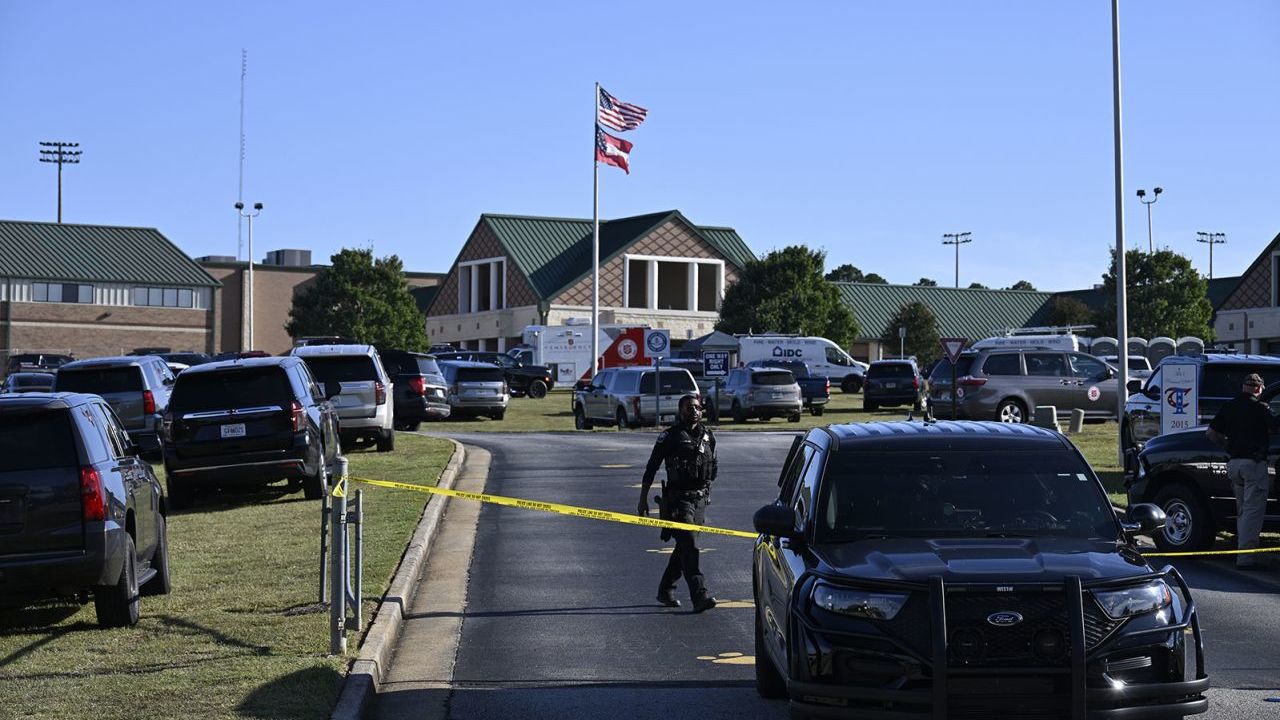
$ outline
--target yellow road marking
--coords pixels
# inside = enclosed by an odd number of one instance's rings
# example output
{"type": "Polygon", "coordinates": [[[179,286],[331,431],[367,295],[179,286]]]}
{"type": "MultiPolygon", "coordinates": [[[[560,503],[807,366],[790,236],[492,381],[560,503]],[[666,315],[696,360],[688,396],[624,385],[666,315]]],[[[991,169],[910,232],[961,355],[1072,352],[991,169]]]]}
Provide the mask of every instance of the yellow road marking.
{"type": "Polygon", "coordinates": [[[628,464],[603,464],[599,467],[606,469],[618,469],[631,468],[635,466],[628,464]]]}
{"type": "MultiPolygon", "coordinates": [[[[669,555],[673,553],[674,549],[673,547],[663,547],[665,548],[651,549],[646,549],[645,552],[650,553],[669,555]]],[[[703,553],[712,552],[716,550],[715,548],[703,548],[699,550],[700,554],[703,553]]]]}

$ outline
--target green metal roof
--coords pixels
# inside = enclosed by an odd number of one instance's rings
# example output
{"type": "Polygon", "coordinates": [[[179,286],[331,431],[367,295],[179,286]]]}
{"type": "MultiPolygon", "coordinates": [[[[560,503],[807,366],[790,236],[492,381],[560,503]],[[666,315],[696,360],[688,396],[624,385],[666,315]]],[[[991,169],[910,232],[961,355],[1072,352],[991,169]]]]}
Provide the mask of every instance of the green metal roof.
{"type": "Polygon", "coordinates": [[[837,282],[832,284],[838,288],[842,300],[852,311],[860,326],[860,339],[880,339],[889,328],[891,319],[902,306],[910,302],[921,301],[936,314],[939,335],[981,339],[1003,329],[1047,325],[1051,300],[1055,294],[1050,292],[979,289],[837,282]]]}
{"type": "Polygon", "coordinates": [[[1243,276],[1233,276],[1229,277],[1213,278],[1208,280],[1207,294],[1212,306],[1215,311],[1223,304],[1239,284],[1243,276]]]}
{"type": "Polygon", "coordinates": [[[409,292],[414,299],[419,312],[426,313],[436,296],[440,288],[439,285],[415,287],[409,288],[409,292]]]}
{"type": "Polygon", "coordinates": [[[219,286],[218,282],[156,229],[109,226],[46,223],[0,220],[0,277],[89,282],[131,283],[171,286],[219,286]]]}
{"type": "MultiPolygon", "coordinates": [[[[526,276],[541,299],[550,300],[591,272],[591,219],[540,217],[484,214],[481,220],[489,225],[515,264],[526,276]]],[[[600,256],[602,264],[622,253],[635,242],[672,217],[678,218],[698,233],[704,240],[737,266],[742,267],[755,257],[733,228],[695,226],[676,210],[609,220],[600,221],[600,256]]]]}

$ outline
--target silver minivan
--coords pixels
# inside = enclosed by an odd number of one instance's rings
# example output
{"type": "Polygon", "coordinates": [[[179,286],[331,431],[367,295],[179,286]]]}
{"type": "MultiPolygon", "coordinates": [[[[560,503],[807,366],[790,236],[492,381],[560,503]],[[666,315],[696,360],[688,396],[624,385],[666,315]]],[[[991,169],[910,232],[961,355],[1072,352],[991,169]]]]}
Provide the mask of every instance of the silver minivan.
{"type": "MultiPolygon", "coordinates": [[[[954,391],[959,413],[962,418],[1017,423],[1029,421],[1037,406],[1055,406],[1059,419],[1066,419],[1076,408],[1084,411],[1086,419],[1097,420],[1115,419],[1121,380],[1114,368],[1089,354],[1046,348],[998,348],[963,353],[957,364],[958,376],[954,391]]],[[[950,415],[952,396],[948,366],[945,371],[946,381],[930,389],[930,404],[936,416],[950,415]]]]}
{"type": "Polygon", "coordinates": [[[503,420],[510,400],[510,390],[506,382],[503,369],[490,363],[441,360],[437,362],[443,374],[447,388],[447,397],[451,408],[450,417],[469,417],[486,416],[494,420],[503,420]]]}
{"type": "Polygon", "coordinates": [[[161,358],[153,356],[123,356],[88,359],[72,362],[60,367],[55,377],[53,391],[95,394],[107,401],[131,438],[148,458],[159,458],[162,454],[162,437],[163,417],[167,409],[175,378],[161,358]]]}
{"type": "Polygon", "coordinates": [[[714,390],[711,402],[715,402],[720,416],[732,417],[735,422],[745,422],[750,418],[758,418],[766,421],[775,417],[785,417],[791,422],[799,422],[803,402],[799,385],[789,370],[771,367],[751,367],[732,370],[717,395],[714,390]]]}
{"type": "Polygon", "coordinates": [[[686,395],[702,396],[691,373],[685,368],[662,368],[659,377],[651,367],[605,368],[597,374],[589,386],[575,392],[574,404],[575,426],[579,429],[590,429],[597,424],[632,428],[648,425],[674,423],[679,400],[686,395]]]}

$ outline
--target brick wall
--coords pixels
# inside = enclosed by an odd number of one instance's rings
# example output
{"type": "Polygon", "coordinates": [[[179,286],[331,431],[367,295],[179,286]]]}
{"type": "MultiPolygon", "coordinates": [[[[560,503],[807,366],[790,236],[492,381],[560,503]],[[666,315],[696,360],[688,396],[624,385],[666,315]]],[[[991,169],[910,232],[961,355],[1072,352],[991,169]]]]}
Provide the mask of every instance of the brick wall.
{"type": "Polygon", "coordinates": [[[140,307],[128,307],[51,303],[5,303],[4,326],[0,331],[7,342],[6,350],[67,350],[81,358],[117,354],[145,346],[162,346],[180,350],[210,352],[215,349],[214,313],[207,310],[140,307]]]}
{"type": "MultiPolygon", "coordinates": [[[[482,220],[465,243],[457,262],[507,256],[506,252],[488,225],[482,220]]],[[[509,258],[505,264],[506,280],[506,307],[537,306],[538,296],[524,275],[509,258]]],[[[456,264],[450,269],[428,314],[432,316],[451,315],[458,313],[458,268],[456,264]]]]}
{"type": "Polygon", "coordinates": [[[1271,306],[1272,269],[1271,252],[1274,248],[1273,242],[1248,269],[1237,286],[1218,310],[1230,310],[1271,306]]]}

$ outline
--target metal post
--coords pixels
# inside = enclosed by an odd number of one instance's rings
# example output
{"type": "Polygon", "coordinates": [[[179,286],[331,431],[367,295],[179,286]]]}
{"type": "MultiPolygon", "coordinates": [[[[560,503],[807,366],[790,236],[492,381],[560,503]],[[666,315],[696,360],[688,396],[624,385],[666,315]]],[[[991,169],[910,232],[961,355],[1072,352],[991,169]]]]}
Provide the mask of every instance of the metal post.
{"type": "Polygon", "coordinates": [[[713,425],[714,424],[718,425],[720,421],[719,408],[721,388],[721,378],[717,376],[714,381],[715,394],[711,413],[713,425]]]}
{"type": "MultiPolygon", "coordinates": [[[[597,81],[593,98],[593,221],[592,248],[592,302],[591,375],[593,379],[599,368],[600,347],[599,342],[599,181],[598,144],[600,140],[597,135],[600,131],[598,124],[600,101],[600,86],[597,81]]],[[[626,304],[626,298],[622,305],[626,304]]]]}
{"type": "Polygon", "coordinates": [[[661,378],[660,373],[661,357],[656,357],[654,361],[655,393],[655,427],[660,427],[661,417],[660,408],[661,410],[661,378]]]}
{"type": "Polygon", "coordinates": [[[357,490],[355,494],[355,507],[352,522],[354,526],[354,565],[352,569],[354,574],[352,605],[353,616],[349,628],[358,631],[362,628],[362,577],[363,571],[362,535],[363,523],[362,490],[357,490]]]}
{"type": "Polygon", "coordinates": [[[347,545],[345,531],[347,519],[347,512],[345,492],[347,487],[348,471],[348,462],[344,455],[336,458],[337,468],[337,477],[334,483],[333,504],[331,512],[331,525],[332,549],[330,556],[330,653],[334,655],[344,655],[346,651],[345,620],[346,582],[347,578],[346,557],[347,545]]]}
{"type": "MultiPolygon", "coordinates": [[[[1123,388],[1127,383],[1128,370],[1127,281],[1124,232],[1122,127],[1121,98],[1120,40],[1119,31],[1119,0],[1112,0],[1113,99],[1116,248],[1116,270],[1118,362],[1120,370],[1120,383],[1123,388]]],[[[1127,392],[1117,392],[1117,422],[1123,418],[1127,392]]],[[[1125,451],[1122,434],[1117,431],[1118,463],[1123,468],[1125,451]]]]}
{"type": "Polygon", "coordinates": [[[951,363],[951,377],[952,381],[951,388],[951,420],[958,420],[957,411],[957,393],[958,389],[957,380],[957,367],[954,360],[951,363]]]}
{"type": "Polygon", "coordinates": [[[248,215],[248,237],[247,241],[248,247],[248,263],[247,281],[248,285],[247,300],[247,345],[243,350],[254,350],[254,270],[253,225],[254,215],[248,215]]]}
{"type": "Polygon", "coordinates": [[[321,496],[320,558],[320,577],[318,603],[327,603],[328,573],[327,555],[328,551],[328,527],[330,511],[330,506],[328,493],[321,496]]]}

